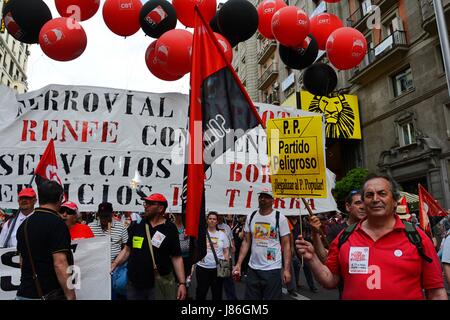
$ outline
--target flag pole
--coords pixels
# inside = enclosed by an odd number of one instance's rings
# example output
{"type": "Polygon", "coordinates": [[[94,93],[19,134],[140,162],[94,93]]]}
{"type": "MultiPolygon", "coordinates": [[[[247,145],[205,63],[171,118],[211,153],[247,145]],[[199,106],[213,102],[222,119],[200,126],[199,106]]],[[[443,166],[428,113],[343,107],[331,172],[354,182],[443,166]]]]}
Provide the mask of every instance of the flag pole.
{"type": "MultiPolygon", "coordinates": [[[[299,212],[299,216],[300,230],[300,234],[303,238],[302,220],[301,207],[300,205],[299,212]]],[[[304,262],[303,255],[301,255],[301,268],[303,268],[304,262]]],[[[295,247],[295,243],[294,241],[294,245],[295,247]]]]}

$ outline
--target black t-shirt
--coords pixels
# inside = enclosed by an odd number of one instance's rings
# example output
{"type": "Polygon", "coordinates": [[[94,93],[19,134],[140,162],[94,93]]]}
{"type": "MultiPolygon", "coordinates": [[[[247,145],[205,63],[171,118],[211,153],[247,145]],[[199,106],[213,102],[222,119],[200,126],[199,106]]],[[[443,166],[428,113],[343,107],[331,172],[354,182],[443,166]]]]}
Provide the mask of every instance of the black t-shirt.
{"type": "Polygon", "coordinates": [[[17,249],[20,253],[22,260],[22,265],[21,282],[17,294],[19,296],[30,298],[39,298],[35,283],[32,277],[32,270],[30,262],[28,248],[25,239],[25,224],[27,223],[28,238],[32,256],[40,284],[44,295],[60,287],[53,264],[53,253],[62,252],[66,252],[69,265],[73,265],[73,257],[70,249],[71,239],[69,231],[66,225],[56,212],[49,209],[37,208],[31,216],[30,216],[22,223],[17,232],[17,249]]]}
{"type": "MultiPolygon", "coordinates": [[[[129,237],[126,245],[131,249],[128,261],[128,278],[131,284],[138,288],[149,288],[154,287],[154,279],[153,266],[151,254],[149,249],[145,226],[145,219],[139,223],[129,227],[129,237]]],[[[165,236],[158,248],[153,245],[153,250],[155,257],[157,267],[160,275],[165,276],[173,271],[171,257],[177,256],[181,256],[181,251],[177,227],[171,222],[167,220],[154,228],[149,224],[150,234],[153,240],[157,232],[165,236]]]]}

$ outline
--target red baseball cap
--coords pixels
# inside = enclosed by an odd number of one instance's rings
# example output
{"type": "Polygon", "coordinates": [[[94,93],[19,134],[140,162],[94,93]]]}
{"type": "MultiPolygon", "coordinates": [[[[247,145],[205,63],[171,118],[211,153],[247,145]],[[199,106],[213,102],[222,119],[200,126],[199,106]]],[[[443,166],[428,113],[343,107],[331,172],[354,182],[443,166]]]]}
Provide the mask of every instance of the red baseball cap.
{"type": "Polygon", "coordinates": [[[72,210],[76,212],[78,212],[78,207],[75,203],[70,201],[68,201],[64,202],[61,206],[61,207],[65,207],[72,210]]]}
{"type": "Polygon", "coordinates": [[[36,197],[36,194],[33,188],[24,188],[19,192],[18,196],[19,198],[24,197],[32,198],[36,197]]]}
{"type": "Polygon", "coordinates": [[[162,194],[158,193],[153,193],[155,194],[151,194],[151,195],[141,199],[148,201],[164,203],[168,203],[167,199],[162,194]]]}

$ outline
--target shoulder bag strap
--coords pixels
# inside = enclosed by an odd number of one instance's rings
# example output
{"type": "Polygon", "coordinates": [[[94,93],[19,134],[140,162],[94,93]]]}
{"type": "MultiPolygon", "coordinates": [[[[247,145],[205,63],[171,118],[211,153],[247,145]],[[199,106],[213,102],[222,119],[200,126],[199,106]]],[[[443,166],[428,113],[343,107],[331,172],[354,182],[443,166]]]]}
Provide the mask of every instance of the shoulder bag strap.
{"type": "Polygon", "coordinates": [[[154,253],[153,251],[150,232],[148,223],[144,222],[145,224],[146,232],[149,248],[151,254],[153,267],[155,272],[155,275],[158,274],[158,270],[155,261],[154,253]]]}
{"type": "Polygon", "coordinates": [[[213,253],[216,264],[219,265],[219,260],[215,251],[215,249],[208,230],[206,230],[206,232],[210,245],[212,253],[213,253]]]}
{"type": "Polygon", "coordinates": [[[28,219],[26,219],[24,229],[26,246],[27,246],[30,263],[32,270],[33,276],[33,280],[34,280],[38,295],[42,299],[44,299],[44,295],[37,275],[34,263],[31,252],[31,249],[29,243],[27,228],[28,223],[28,219]]]}

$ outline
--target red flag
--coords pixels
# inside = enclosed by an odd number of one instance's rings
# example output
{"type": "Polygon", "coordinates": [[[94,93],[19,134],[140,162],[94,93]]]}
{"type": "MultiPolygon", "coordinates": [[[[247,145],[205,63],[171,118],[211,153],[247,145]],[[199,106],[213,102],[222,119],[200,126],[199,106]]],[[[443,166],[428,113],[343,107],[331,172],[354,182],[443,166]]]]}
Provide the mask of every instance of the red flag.
{"type": "Polygon", "coordinates": [[[439,216],[443,217],[447,216],[447,212],[439,204],[426,190],[426,189],[419,185],[419,193],[418,191],[419,199],[419,206],[420,226],[431,236],[431,229],[429,220],[429,216],[439,216]]]}
{"type": "Polygon", "coordinates": [[[33,174],[36,176],[36,183],[39,184],[43,180],[54,180],[58,182],[62,186],[61,180],[57,173],[58,169],[55,152],[54,143],[53,139],[51,139],[48,144],[33,174]]]}
{"type": "Polygon", "coordinates": [[[192,54],[192,65],[190,83],[191,87],[189,117],[189,138],[188,151],[186,209],[186,234],[198,238],[201,216],[204,215],[202,203],[204,199],[204,172],[211,162],[228,149],[234,146],[234,141],[246,132],[262,123],[256,109],[233,68],[226,59],[222,48],[209,25],[196,7],[195,14],[195,23],[192,54]],[[210,123],[211,122],[220,120],[221,129],[225,136],[217,136],[210,123]],[[204,162],[204,155],[209,155],[208,163],[204,162]],[[235,134],[238,128],[241,133],[235,134]],[[228,135],[233,135],[230,140],[228,135]]]}
{"type": "Polygon", "coordinates": [[[411,217],[408,206],[407,201],[405,196],[403,196],[399,201],[397,207],[397,213],[402,220],[404,220],[411,221],[411,217]]]}

